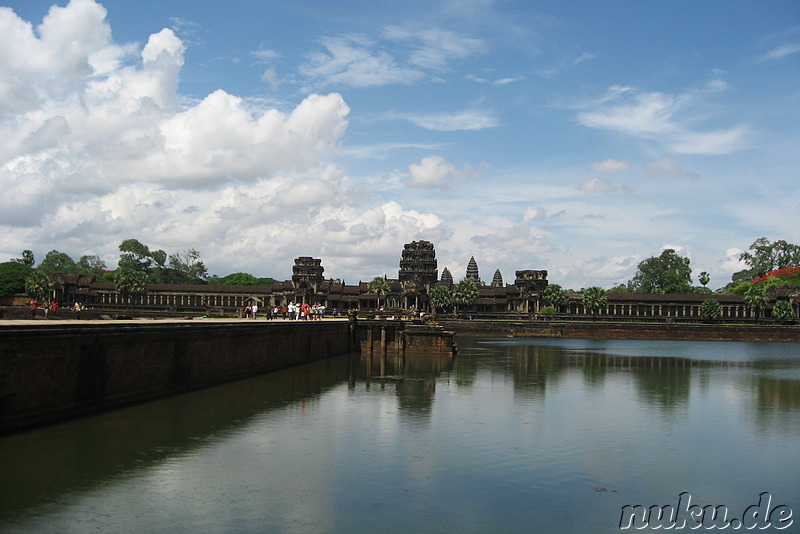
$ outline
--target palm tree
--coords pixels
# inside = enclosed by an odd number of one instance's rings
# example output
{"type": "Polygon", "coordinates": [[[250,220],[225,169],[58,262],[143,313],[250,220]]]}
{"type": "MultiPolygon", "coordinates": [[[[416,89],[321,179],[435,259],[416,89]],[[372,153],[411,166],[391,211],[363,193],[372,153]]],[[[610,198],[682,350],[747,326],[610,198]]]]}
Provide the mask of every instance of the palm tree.
{"type": "Polygon", "coordinates": [[[607,303],[607,296],[605,290],[596,286],[587,288],[583,292],[583,302],[585,310],[591,312],[594,319],[596,312],[606,307],[607,303]]]}
{"type": "Polygon", "coordinates": [[[699,276],[699,280],[703,287],[704,287],[708,284],[710,280],[710,276],[708,272],[702,271],[699,276]]]}
{"type": "Polygon", "coordinates": [[[38,299],[44,298],[52,288],[52,283],[49,276],[43,270],[35,270],[25,279],[25,289],[29,296],[38,299]]]}
{"type": "Polygon", "coordinates": [[[457,315],[459,306],[468,306],[473,304],[478,298],[478,293],[477,286],[473,280],[465,278],[455,285],[452,290],[452,301],[455,307],[455,312],[457,315]]]}
{"type": "Polygon", "coordinates": [[[433,312],[435,313],[437,308],[444,309],[451,305],[453,301],[453,295],[449,287],[445,285],[437,285],[431,290],[430,297],[430,302],[433,312]]]}
{"type": "Polygon", "coordinates": [[[707,299],[702,302],[700,310],[702,316],[711,319],[718,319],[721,315],[721,306],[719,302],[715,299],[707,299]]]}
{"type": "Polygon", "coordinates": [[[378,306],[376,307],[380,308],[380,298],[390,293],[390,288],[388,283],[384,277],[376,276],[368,284],[367,289],[369,293],[376,294],[378,297],[377,302],[378,306]]]}
{"type": "Polygon", "coordinates": [[[768,301],[766,293],[766,288],[764,284],[752,284],[747,289],[744,296],[744,300],[746,307],[755,313],[757,318],[760,318],[762,312],[766,307],[768,301]]]}
{"type": "Polygon", "coordinates": [[[557,310],[565,299],[565,294],[562,288],[559,284],[549,284],[545,289],[542,295],[542,301],[547,305],[551,306],[557,310]]]}
{"type": "Polygon", "coordinates": [[[791,321],[796,318],[795,313],[790,302],[786,300],[778,300],[773,307],[771,315],[774,318],[781,321],[791,321]]]}

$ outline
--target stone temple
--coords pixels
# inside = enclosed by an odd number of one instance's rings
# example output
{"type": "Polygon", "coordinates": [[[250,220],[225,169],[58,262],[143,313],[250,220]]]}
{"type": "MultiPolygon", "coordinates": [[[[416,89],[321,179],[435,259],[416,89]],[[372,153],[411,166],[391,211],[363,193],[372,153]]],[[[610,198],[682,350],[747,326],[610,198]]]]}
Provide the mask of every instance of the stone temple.
{"type": "MultiPolygon", "coordinates": [[[[295,259],[291,279],[262,286],[148,284],[146,292],[131,299],[123,297],[112,282],[98,282],[90,277],[68,274],[51,275],[52,289],[49,298],[59,302],[79,302],[90,308],[126,311],[132,304],[140,311],[162,311],[214,315],[234,315],[249,304],[256,303],[262,308],[268,306],[284,306],[290,303],[321,304],[332,312],[347,313],[353,310],[373,310],[381,306],[391,313],[426,311],[430,309],[428,294],[437,285],[452,286],[455,280],[445,267],[439,280],[435,246],[429,241],[414,241],[403,246],[397,279],[386,278],[390,292],[386,295],[370,294],[367,281],[349,285],[325,277],[321,259],[304,256],[295,259]]],[[[475,282],[478,289],[478,300],[472,305],[461,309],[474,317],[529,317],[542,309],[542,293],[548,286],[548,272],[544,270],[518,270],[513,284],[505,284],[498,269],[489,286],[480,281],[478,266],[473,255],[466,269],[467,277],[475,282]]],[[[617,318],[643,319],[657,317],[701,319],[700,307],[707,296],[703,294],[671,295],[609,293],[607,306],[601,313],[617,318]]],[[[754,318],[739,295],[717,295],[723,307],[722,317],[737,320],[754,318]]],[[[557,307],[559,314],[582,315],[585,311],[580,293],[571,293],[557,307]]]]}

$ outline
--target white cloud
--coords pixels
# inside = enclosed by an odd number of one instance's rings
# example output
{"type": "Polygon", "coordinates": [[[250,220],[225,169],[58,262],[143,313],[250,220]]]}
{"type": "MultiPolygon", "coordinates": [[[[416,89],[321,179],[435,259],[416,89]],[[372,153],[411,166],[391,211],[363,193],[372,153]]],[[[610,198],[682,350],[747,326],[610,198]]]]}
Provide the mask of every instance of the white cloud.
{"type": "Polygon", "coordinates": [[[511,84],[526,79],[521,76],[506,77],[498,79],[493,81],[473,74],[467,74],[463,78],[479,83],[486,84],[490,84],[496,86],[503,86],[511,84]]]}
{"type": "Polygon", "coordinates": [[[621,160],[607,159],[602,161],[594,162],[591,166],[590,170],[593,172],[598,172],[604,174],[612,174],[629,170],[631,167],[631,162],[626,160],[621,160]]]}
{"type": "Polygon", "coordinates": [[[512,265],[518,267],[526,265],[541,265],[541,261],[535,261],[538,256],[558,250],[553,241],[554,235],[539,225],[564,214],[561,212],[551,215],[546,208],[529,206],[518,221],[491,233],[477,234],[469,238],[469,245],[480,251],[482,256],[493,260],[495,265],[512,265]]]}
{"type": "Polygon", "coordinates": [[[0,8],[0,83],[0,111],[15,112],[34,109],[46,99],[63,97],[72,91],[94,72],[89,60],[92,55],[102,50],[108,45],[111,35],[110,27],[104,22],[106,10],[92,0],[74,0],[65,7],[53,6],[35,32],[31,24],[21,19],[9,8],[0,8]]]}
{"type": "Polygon", "coordinates": [[[483,162],[477,169],[470,165],[466,164],[460,169],[440,156],[436,155],[432,155],[425,158],[418,163],[409,165],[409,173],[411,178],[410,187],[424,188],[445,187],[467,180],[471,180],[479,178],[489,166],[483,162]]]}
{"type": "Polygon", "coordinates": [[[307,63],[300,67],[300,73],[318,83],[326,85],[339,85],[362,88],[375,87],[393,84],[412,84],[424,78],[424,72],[418,68],[406,67],[398,64],[388,52],[378,49],[374,42],[363,36],[350,35],[348,36],[331,37],[321,40],[326,52],[319,51],[309,54],[307,63]]]}
{"type": "MultiPolygon", "coordinates": [[[[676,96],[670,96],[659,92],[643,93],[629,87],[612,86],[607,93],[594,101],[590,106],[591,110],[579,112],[577,116],[578,121],[585,126],[593,128],[614,131],[634,137],[661,143],[670,151],[681,154],[702,154],[709,155],[733,153],[742,147],[747,130],[746,126],[739,126],[702,132],[695,131],[689,127],[697,120],[692,114],[700,115],[703,111],[693,104],[698,98],[702,98],[703,91],[696,91],[676,96]]],[[[726,89],[723,81],[715,80],[706,86],[706,92],[716,92],[726,89]]]]}
{"type": "MultiPolygon", "coordinates": [[[[639,255],[624,255],[609,258],[605,256],[587,259],[575,260],[569,268],[562,270],[559,274],[564,278],[582,280],[580,284],[583,288],[594,284],[607,289],[619,284],[627,282],[635,273],[638,264],[641,260],[639,255]]],[[[579,289],[578,286],[571,289],[579,289]]]]}
{"type": "Polygon", "coordinates": [[[655,177],[663,175],[669,175],[689,178],[692,179],[698,179],[701,177],[697,173],[684,170],[679,162],[673,158],[665,156],[657,159],[651,162],[647,165],[647,169],[648,175],[655,177]]]}
{"type": "Polygon", "coordinates": [[[602,193],[616,191],[616,187],[607,181],[601,178],[595,177],[577,186],[578,191],[586,193],[602,193]]]}
{"type": "Polygon", "coordinates": [[[262,48],[252,51],[250,54],[260,62],[269,63],[281,57],[280,53],[274,50],[270,49],[262,48]]]}
{"type": "Polygon", "coordinates": [[[585,61],[587,61],[595,59],[597,57],[593,54],[587,53],[582,53],[580,56],[573,61],[573,65],[576,65],[585,61]]]}
{"type": "Polygon", "coordinates": [[[775,59],[779,59],[784,57],[788,55],[800,52],[800,44],[796,43],[789,43],[778,47],[765,54],[764,59],[768,60],[775,59]]]}
{"type": "Polygon", "coordinates": [[[486,111],[478,110],[468,110],[450,114],[446,113],[431,115],[412,115],[400,116],[423,128],[438,131],[452,131],[479,130],[496,127],[498,124],[497,120],[486,111]]]}
{"type": "Polygon", "coordinates": [[[391,41],[408,42],[414,43],[407,64],[427,70],[440,70],[445,68],[451,61],[464,59],[484,52],[486,47],[482,40],[464,36],[454,32],[437,28],[429,28],[423,29],[392,25],[384,28],[383,37],[391,41]]]}

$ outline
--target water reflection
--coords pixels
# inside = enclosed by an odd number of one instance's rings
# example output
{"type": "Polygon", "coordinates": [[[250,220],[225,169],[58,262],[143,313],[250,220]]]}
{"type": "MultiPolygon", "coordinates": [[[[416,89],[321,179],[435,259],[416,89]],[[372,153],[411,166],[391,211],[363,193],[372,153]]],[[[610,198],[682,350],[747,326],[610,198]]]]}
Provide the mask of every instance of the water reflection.
{"type": "Polygon", "coordinates": [[[470,378],[457,383],[465,388],[473,383],[481,367],[492,373],[504,373],[511,369],[516,393],[527,398],[544,398],[549,387],[557,386],[568,372],[581,370],[586,386],[601,389],[610,373],[631,375],[643,403],[670,411],[687,405],[693,381],[706,384],[711,374],[735,381],[738,388],[755,391],[758,413],[800,410],[800,349],[794,344],[768,344],[713,342],[651,342],[643,348],[642,343],[616,340],[586,341],[587,347],[578,347],[574,340],[555,341],[510,340],[506,339],[474,340],[460,340],[462,348],[454,370],[457,376],[470,378]]]}
{"type": "Polygon", "coordinates": [[[577,532],[614,532],[622,504],[671,502],[680,491],[704,490],[703,502],[722,502],[731,506],[767,490],[780,497],[800,497],[800,483],[788,475],[800,468],[794,445],[800,437],[800,346],[783,344],[648,342],[464,338],[457,358],[352,355],[0,439],[0,531],[79,531],[74,518],[92,515],[122,526],[148,518],[132,530],[270,532],[432,531],[577,532]]]}
{"type": "Polygon", "coordinates": [[[127,476],[192,452],[246,427],[255,420],[267,416],[269,412],[293,404],[302,404],[320,396],[327,390],[344,381],[352,374],[351,360],[345,357],[333,359],[255,378],[187,394],[6,437],[0,439],[0,522],[24,515],[28,509],[45,503],[57,501],[61,494],[89,491],[123,473],[127,476]]]}

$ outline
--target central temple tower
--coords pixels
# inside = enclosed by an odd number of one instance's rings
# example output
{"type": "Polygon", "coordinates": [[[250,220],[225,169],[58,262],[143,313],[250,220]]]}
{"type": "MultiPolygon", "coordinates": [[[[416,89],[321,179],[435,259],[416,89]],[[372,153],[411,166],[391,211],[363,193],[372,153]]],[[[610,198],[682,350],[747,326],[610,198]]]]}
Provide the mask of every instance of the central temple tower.
{"type": "Polygon", "coordinates": [[[404,288],[420,284],[425,288],[429,288],[436,284],[438,280],[438,269],[434,246],[431,242],[425,241],[415,241],[405,245],[402,253],[398,278],[404,288]]]}

